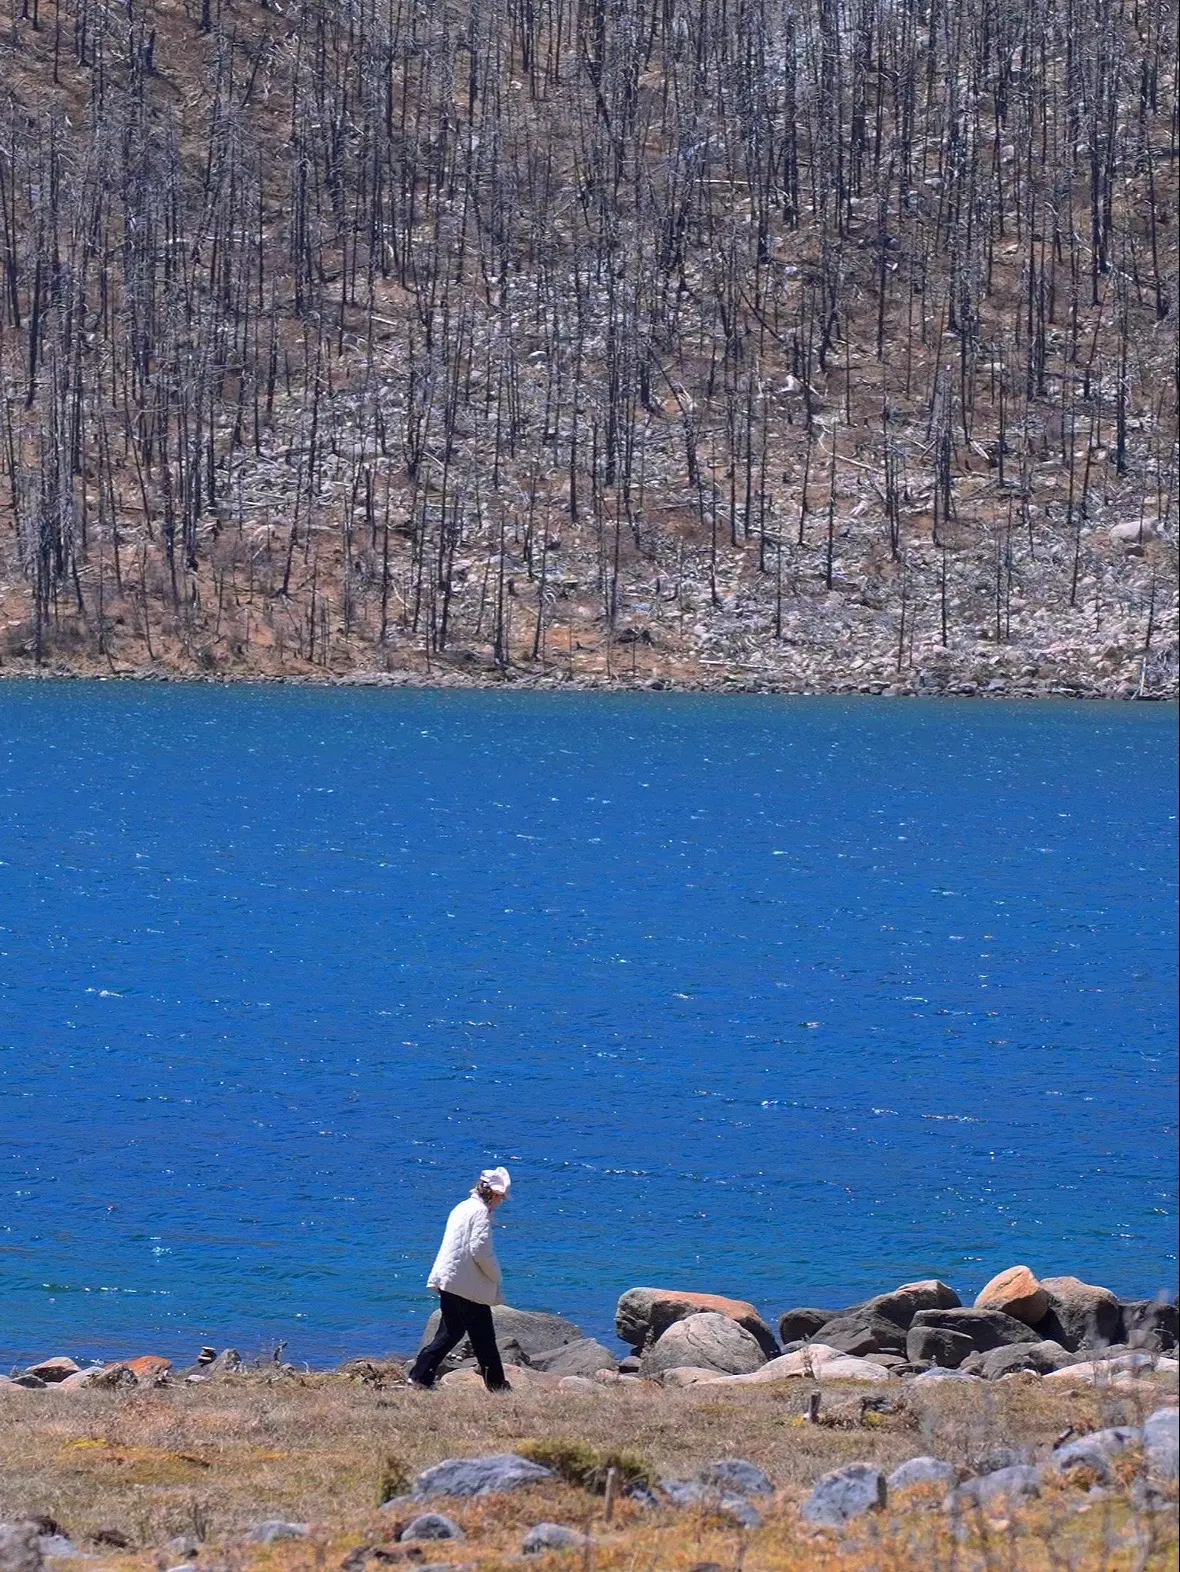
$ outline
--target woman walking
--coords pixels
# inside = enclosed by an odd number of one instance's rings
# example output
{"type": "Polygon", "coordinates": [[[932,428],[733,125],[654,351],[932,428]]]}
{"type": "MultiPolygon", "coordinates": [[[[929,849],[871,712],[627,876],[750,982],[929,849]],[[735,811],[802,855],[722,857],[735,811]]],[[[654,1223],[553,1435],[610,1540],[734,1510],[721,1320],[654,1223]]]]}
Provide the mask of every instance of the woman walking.
{"type": "Polygon", "coordinates": [[[496,1343],[491,1306],[503,1303],[502,1276],[492,1243],[492,1215],[510,1194],[511,1180],[505,1167],[484,1170],[468,1198],[455,1207],[448,1217],[443,1240],[427,1283],[440,1295],[441,1324],[435,1338],[420,1351],[407,1377],[409,1385],[425,1389],[433,1386],[440,1364],[466,1334],[488,1390],[495,1392],[510,1391],[496,1343]]]}

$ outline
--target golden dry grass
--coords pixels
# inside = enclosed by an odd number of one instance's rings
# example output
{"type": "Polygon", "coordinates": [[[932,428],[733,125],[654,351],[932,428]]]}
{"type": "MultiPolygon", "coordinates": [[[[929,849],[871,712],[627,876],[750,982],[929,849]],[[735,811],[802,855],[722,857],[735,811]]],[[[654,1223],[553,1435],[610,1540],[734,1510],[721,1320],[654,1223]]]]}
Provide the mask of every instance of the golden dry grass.
{"type": "Polygon", "coordinates": [[[1175,1395],[1175,1385],[1152,1380],[1133,1393],[1051,1392],[1037,1381],[927,1390],[889,1414],[861,1413],[861,1392],[824,1389],[824,1424],[804,1420],[809,1383],[705,1393],[626,1385],[591,1394],[526,1386],[501,1399],[465,1387],[420,1394],[399,1385],[379,1389],[330,1374],[268,1380],[252,1375],[196,1387],[180,1385],[123,1392],[6,1392],[0,1400],[0,1520],[39,1514],[55,1519],[83,1546],[105,1527],[125,1534],[130,1548],[102,1554],[111,1572],[170,1567],[178,1556],[166,1544],[174,1535],[203,1540],[200,1565],[237,1572],[333,1572],[360,1546],[376,1547],[384,1560],[407,1558],[395,1538],[409,1513],[377,1512],[380,1478],[414,1473],[447,1456],[508,1451],[527,1439],[564,1437],[603,1447],[627,1446],[643,1454],[658,1473],[685,1475],[722,1456],[744,1456],[764,1467],[780,1488],[752,1535],[708,1511],[647,1510],[622,1500],[607,1525],[603,1498],[559,1481],[475,1502],[442,1503],[466,1530],[462,1545],[423,1545],[426,1561],[494,1568],[518,1556],[522,1533],[538,1520],[558,1521],[592,1533],[592,1552],[530,1560],[542,1572],[563,1564],[601,1572],[683,1572],[705,1561],[750,1572],[803,1568],[908,1569],[1148,1572],[1178,1565],[1173,1514],[1139,1514],[1131,1507],[1132,1460],[1120,1489],[1090,1498],[1078,1487],[1048,1487],[1040,1502],[1011,1521],[972,1521],[956,1535],[939,1502],[912,1493],[849,1532],[842,1542],[801,1522],[796,1509],[819,1474],[851,1461],[872,1462],[888,1470],[914,1454],[933,1453],[965,1467],[1000,1445],[1047,1447],[1068,1424],[1080,1431],[1134,1420],[1175,1395]],[[267,1517],[311,1524],[312,1538],[266,1548],[243,1543],[244,1532],[267,1517]]]}

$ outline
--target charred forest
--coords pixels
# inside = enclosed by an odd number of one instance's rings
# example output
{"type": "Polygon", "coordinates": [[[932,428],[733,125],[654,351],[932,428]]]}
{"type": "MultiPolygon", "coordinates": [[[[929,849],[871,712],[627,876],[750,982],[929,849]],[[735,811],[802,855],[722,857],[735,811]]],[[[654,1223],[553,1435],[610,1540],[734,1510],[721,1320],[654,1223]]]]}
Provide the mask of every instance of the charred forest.
{"type": "Polygon", "coordinates": [[[1178,13],[1174,0],[163,0],[8,0],[0,26],[0,675],[40,672],[766,686],[787,689],[1176,695],[1178,13]]]}

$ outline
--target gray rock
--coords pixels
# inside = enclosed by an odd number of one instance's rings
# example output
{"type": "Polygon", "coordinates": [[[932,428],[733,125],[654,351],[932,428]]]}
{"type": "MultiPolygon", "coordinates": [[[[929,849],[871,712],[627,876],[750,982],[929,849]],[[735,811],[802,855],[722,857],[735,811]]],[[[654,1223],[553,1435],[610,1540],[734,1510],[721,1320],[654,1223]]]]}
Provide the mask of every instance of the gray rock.
{"type": "Polygon", "coordinates": [[[415,1541],[458,1540],[465,1538],[464,1532],[460,1526],[444,1514],[433,1512],[417,1515],[400,1534],[400,1541],[407,1543],[415,1541]]]}
{"type": "Polygon", "coordinates": [[[529,1529],[522,1540],[521,1550],[524,1555],[534,1555],[556,1550],[569,1550],[583,1548],[588,1543],[585,1535],[564,1525],[543,1521],[529,1529]]]}
{"type": "Polygon", "coordinates": [[[706,1466],[699,1473],[701,1481],[745,1496],[774,1494],[774,1486],[766,1472],[757,1465],[747,1460],[734,1458],[727,1458],[706,1466]]]}
{"type": "Polygon", "coordinates": [[[1133,1347],[1146,1347],[1167,1351],[1176,1347],[1179,1334],[1177,1304],[1159,1298],[1151,1300],[1123,1302],[1121,1306],[1122,1329],[1119,1335],[1133,1347]]]}
{"type": "Polygon", "coordinates": [[[13,1384],[30,1390],[44,1390],[48,1384],[44,1379],[25,1371],[12,1378],[13,1384]]]}
{"type": "Polygon", "coordinates": [[[176,1566],[165,1570],[167,1572],[198,1572],[195,1563],[181,1563],[176,1566]]]}
{"type": "Polygon", "coordinates": [[[878,1468],[862,1463],[855,1463],[828,1473],[821,1477],[800,1509],[800,1514],[806,1521],[832,1527],[839,1527],[866,1512],[884,1509],[889,1490],[885,1476],[878,1468]]]}
{"type": "Polygon", "coordinates": [[[1073,1356],[1056,1341],[1045,1340],[1035,1343],[1010,1345],[993,1349],[981,1356],[979,1373],[986,1379],[994,1380],[1009,1372],[1027,1370],[1042,1374],[1063,1368],[1074,1362],[1073,1356]]]}
{"type": "Polygon", "coordinates": [[[904,1330],[908,1330],[916,1313],[921,1310],[959,1308],[961,1301],[953,1288],[936,1280],[928,1280],[903,1285],[890,1292],[870,1298],[861,1308],[865,1311],[893,1321],[904,1330]]]}
{"type": "Polygon", "coordinates": [[[935,1367],[925,1371],[914,1377],[910,1385],[915,1386],[948,1383],[968,1383],[977,1382],[982,1379],[977,1375],[960,1370],[935,1367]]]}
{"type": "MultiPolygon", "coordinates": [[[[495,1306],[492,1311],[494,1327],[498,1344],[503,1348],[512,1344],[526,1363],[533,1364],[540,1357],[565,1345],[586,1340],[584,1332],[573,1323],[555,1314],[521,1310],[507,1306],[495,1306]]],[[[456,1368],[473,1356],[469,1341],[465,1337],[441,1365],[441,1374],[456,1368]]],[[[440,1315],[436,1310],[429,1319],[422,1336],[420,1348],[433,1340],[440,1323],[440,1315]]]]}
{"type": "Polygon", "coordinates": [[[692,1366],[715,1370],[721,1374],[744,1374],[752,1372],[766,1363],[766,1355],[751,1333],[729,1317],[715,1312],[700,1312],[673,1324],[644,1352],[640,1372],[647,1378],[679,1366],[692,1366]]]}
{"type": "Polygon", "coordinates": [[[1151,1414],[1143,1425],[1143,1440],[1150,1473],[1158,1481],[1175,1481],[1178,1476],[1178,1457],[1180,1453],[1180,1411],[1173,1407],[1160,1409],[1151,1414]]]}
{"type": "Polygon", "coordinates": [[[552,1470],[511,1453],[472,1458],[447,1459],[426,1470],[417,1477],[413,1494],[418,1501],[438,1496],[473,1497],[513,1490],[552,1477],[552,1470]]]}
{"type": "MultiPolygon", "coordinates": [[[[781,1344],[795,1343],[812,1338],[822,1326],[846,1312],[838,1310],[825,1310],[805,1307],[786,1310],[781,1316],[779,1322],[779,1338],[781,1344]]],[[[792,1351],[784,1346],[784,1352],[792,1351]]]]}
{"type": "Polygon", "coordinates": [[[1112,1427],[1085,1435],[1055,1450],[1049,1461],[1049,1466],[1064,1474],[1068,1474],[1078,1468],[1089,1468],[1104,1482],[1111,1482],[1114,1476],[1110,1461],[1129,1446],[1138,1444],[1144,1438],[1140,1427],[1121,1426],[1112,1427]]]}
{"type": "Polygon", "coordinates": [[[660,1339],[673,1324],[702,1313],[721,1314],[735,1322],[752,1336],[767,1358],[775,1357],[780,1350],[770,1329],[752,1304],[714,1295],[640,1287],[629,1290],[620,1297],[616,1311],[616,1330],[622,1340],[637,1351],[642,1352],[660,1339]]]}
{"type": "Polygon", "coordinates": [[[255,1526],[247,1535],[247,1539],[253,1542],[269,1545],[277,1541],[288,1539],[299,1539],[309,1537],[309,1525],[276,1520],[266,1520],[255,1526]]]}
{"type": "Polygon", "coordinates": [[[957,1478],[957,1471],[953,1465],[943,1460],[928,1456],[918,1456],[903,1463],[888,1476],[887,1485],[890,1492],[922,1485],[934,1485],[944,1490],[953,1489],[957,1478]]]}
{"type": "Polygon", "coordinates": [[[619,1373],[625,1375],[638,1375],[640,1370],[642,1361],[638,1355],[633,1354],[624,1357],[619,1363],[618,1368],[619,1373]]]}
{"type": "Polygon", "coordinates": [[[906,1357],[913,1362],[926,1362],[948,1369],[956,1369],[972,1353],[974,1345],[971,1337],[967,1334],[946,1329],[921,1325],[910,1328],[906,1335],[906,1357]]]}
{"type": "Polygon", "coordinates": [[[667,1478],[659,1481],[661,1491],[672,1504],[681,1507],[704,1506],[731,1518],[748,1529],[760,1528],[762,1519],[756,1508],[741,1495],[707,1483],[700,1479],[686,1480],[667,1478]]]}
{"type": "Polygon", "coordinates": [[[975,1473],[980,1476],[987,1476],[1014,1467],[1025,1465],[1031,1462],[1031,1454],[1026,1447],[999,1446],[972,1457],[971,1465],[975,1473]]]}
{"type": "Polygon", "coordinates": [[[37,1524],[29,1522],[19,1522],[10,1524],[0,1523],[0,1572],[41,1572],[43,1565],[43,1553],[37,1524]]]}
{"type": "Polygon", "coordinates": [[[533,1368],[552,1374],[590,1377],[600,1370],[617,1371],[618,1360],[605,1346],[593,1339],[582,1339],[534,1356],[530,1362],[533,1368]]]}
{"type": "Polygon", "coordinates": [[[950,1493],[944,1505],[946,1511],[954,1513],[1002,1502],[1015,1502],[1040,1496],[1042,1481],[1041,1469],[1028,1464],[1017,1464],[987,1474],[967,1482],[950,1493]]]}
{"type": "Polygon", "coordinates": [[[906,1350],[906,1334],[895,1321],[863,1310],[841,1315],[822,1326],[816,1335],[817,1341],[856,1357],[868,1357],[881,1353],[904,1355],[906,1350]]]}
{"type": "Polygon", "coordinates": [[[76,1557],[82,1554],[68,1537],[60,1533],[41,1535],[41,1548],[43,1556],[47,1559],[64,1559],[76,1557]]]}
{"type": "Polygon", "coordinates": [[[913,1327],[927,1326],[961,1333],[970,1337],[975,1351],[987,1352],[994,1348],[1017,1343],[1032,1343],[1041,1341],[1040,1335],[1032,1328],[1004,1312],[986,1308],[965,1308],[919,1311],[914,1315],[913,1327]]]}
{"type": "Polygon", "coordinates": [[[1103,1347],[1122,1338],[1122,1310],[1116,1296],[1107,1289],[1086,1283],[1074,1277],[1043,1278],[1040,1285],[1049,1297],[1049,1308],[1036,1327],[1042,1337],[1056,1342],[1071,1352],[1083,1348],[1103,1347]]]}

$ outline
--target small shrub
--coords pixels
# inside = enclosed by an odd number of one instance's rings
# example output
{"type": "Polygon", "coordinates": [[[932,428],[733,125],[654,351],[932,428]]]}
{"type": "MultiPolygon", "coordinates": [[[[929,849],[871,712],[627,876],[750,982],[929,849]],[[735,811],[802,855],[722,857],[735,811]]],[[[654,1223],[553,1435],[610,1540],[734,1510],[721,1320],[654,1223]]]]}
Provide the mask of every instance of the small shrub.
{"type": "Polygon", "coordinates": [[[567,1482],[598,1494],[605,1493],[608,1471],[614,1467],[619,1487],[652,1486],[656,1477],[653,1467],[641,1453],[632,1449],[597,1448],[585,1442],[558,1438],[525,1440],[515,1448],[518,1454],[551,1469],[567,1482]]]}

